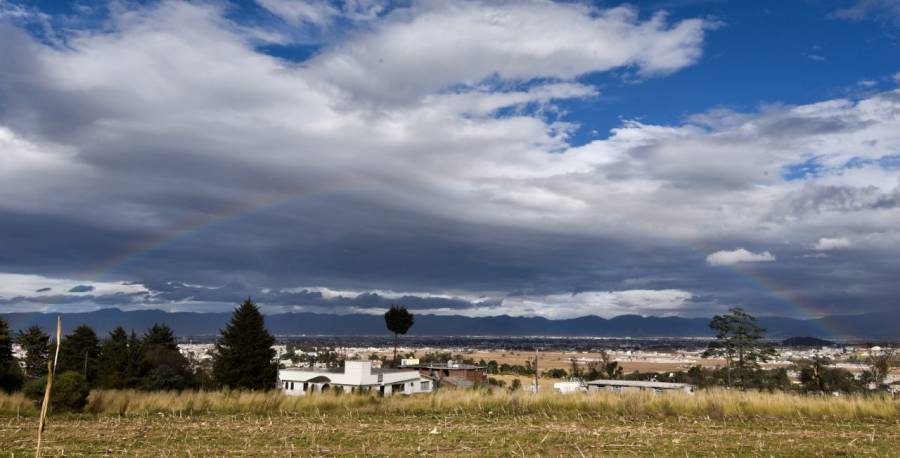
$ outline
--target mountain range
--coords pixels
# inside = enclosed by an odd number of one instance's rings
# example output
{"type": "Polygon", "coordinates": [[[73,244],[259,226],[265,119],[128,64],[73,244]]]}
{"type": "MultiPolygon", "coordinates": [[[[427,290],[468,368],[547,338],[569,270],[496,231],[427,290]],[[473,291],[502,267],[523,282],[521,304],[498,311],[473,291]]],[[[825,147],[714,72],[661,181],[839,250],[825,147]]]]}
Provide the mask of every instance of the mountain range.
{"type": "MultiPolygon", "coordinates": [[[[553,320],[540,317],[515,317],[506,315],[487,317],[417,315],[409,335],[432,336],[553,336],[594,337],[703,337],[713,335],[708,326],[709,318],[660,317],[633,315],[622,315],[607,319],[596,316],[587,316],[570,319],[553,320]]],[[[154,323],[167,324],[177,335],[198,337],[216,335],[230,319],[231,313],[166,312],[159,310],[124,311],[110,308],[90,312],[51,314],[33,312],[19,313],[0,313],[0,317],[9,322],[14,331],[36,323],[48,331],[54,328],[57,315],[62,317],[63,327],[66,332],[81,324],[88,324],[100,335],[104,335],[117,326],[140,332],[154,323]]],[[[782,317],[760,317],[759,322],[767,331],[768,336],[778,338],[797,336],[864,339],[900,339],[900,311],[826,317],[808,320],[782,317]]],[[[362,314],[338,315],[307,313],[266,314],[266,323],[271,333],[278,335],[380,335],[387,333],[382,316],[362,314]]]]}

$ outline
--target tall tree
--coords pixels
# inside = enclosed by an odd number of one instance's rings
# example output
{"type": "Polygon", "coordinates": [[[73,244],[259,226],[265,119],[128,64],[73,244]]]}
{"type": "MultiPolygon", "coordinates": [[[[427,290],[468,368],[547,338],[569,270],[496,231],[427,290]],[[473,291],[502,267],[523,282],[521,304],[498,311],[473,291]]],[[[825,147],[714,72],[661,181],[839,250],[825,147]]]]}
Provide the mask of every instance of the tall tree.
{"type": "Polygon", "coordinates": [[[17,333],[16,340],[25,352],[25,376],[30,379],[38,379],[47,374],[47,366],[50,350],[49,342],[50,338],[38,325],[33,325],[28,328],[17,333]]]}
{"type": "Polygon", "coordinates": [[[155,324],[144,333],[143,342],[145,346],[161,348],[178,351],[177,340],[174,333],[170,327],[164,324],[154,323],[155,324]]]}
{"type": "Polygon", "coordinates": [[[0,319],[0,391],[10,392],[18,390],[22,385],[23,379],[19,365],[12,352],[12,338],[8,324],[5,320],[0,319]]]}
{"type": "Polygon", "coordinates": [[[143,343],[140,337],[132,330],[128,337],[128,342],[127,346],[129,355],[128,362],[126,369],[123,375],[125,382],[125,386],[129,388],[136,388],[141,384],[141,380],[148,370],[146,366],[145,351],[143,343]]]}
{"type": "Polygon", "coordinates": [[[756,323],[756,318],[739,308],[731,308],[727,314],[715,316],[709,324],[710,328],[716,331],[715,340],[711,342],[702,356],[707,357],[723,357],[726,361],[727,385],[732,386],[732,372],[736,372],[739,382],[739,386],[743,388],[747,387],[747,376],[749,371],[759,369],[759,363],[766,362],[777,354],[771,345],[761,343],[766,331],[756,323]]]}
{"type": "Polygon", "coordinates": [[[97,380],[97,385],[103,388],[112,389],[132,388],[129,386],[128,373],[130,364],[129,341],[128,333],[120,326],[110,332],[109,336],[103,343],[100,348],[99,366],[97,380]]]}
{"type": "Polygon", "coordinates": [[[387,329],[393,333],[394,337],[394,346],[393,359],[396,364],[397,356],[397,351],[399,340],[399,335],[405,335],[414,323],[414,317],[403,305],[392,305],[388,311],[384,315],[384,317],[387,329]]]}
{"type": "Polygon", "coordinates": [[[98,338],[93,329],[86,325],[80,325],[70,334],[66,336],[61,343],[57,372],[73,371],[83,375],[92,387],[96,380],[99,355],[100,351],[98,338]]]}
{"type": "Polygon", "coordinates": [[[174,332],[167,325],[155,324],[146,331],[143,338],[143,354],[147,371],[142,378],[141,387],[148,390],[179,390],[189,387],[192,383],[192,376],[187,358],[180,353],[174,332]]]}
{"type": "Polygon", "coordinates": [[[235,389],[268,389],[274,387],[277,375],[277,365],[275,361],[274,338],[265,328],[264,319],[256,306],[249,297],[235,310],[231,319],[225,329],[221,330],[221,336],[217,343],[213,371],[216,381],[223,386],[235,389]]]}

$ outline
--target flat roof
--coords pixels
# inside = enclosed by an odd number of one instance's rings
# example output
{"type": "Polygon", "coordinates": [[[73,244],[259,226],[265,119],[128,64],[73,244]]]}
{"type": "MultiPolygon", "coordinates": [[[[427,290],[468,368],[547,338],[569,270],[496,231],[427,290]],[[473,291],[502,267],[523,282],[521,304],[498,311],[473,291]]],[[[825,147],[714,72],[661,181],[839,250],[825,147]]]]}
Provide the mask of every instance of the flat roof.
{"type": "MultiPolygon", "coordinates": [[[[303,367],[287,367],[287,368],[278,369],[284,371],[305,372],[327,374],[342,374],[346,372],[343,367],[337,368],[325,368],[303,367]]],[[[409,369],[389,368],[371,368],[371,374],[388,373],[411,372],[409,369]]]]}
{"type": "Polygon", "coordinates": [[[683,388],[692,386],[692,385],[685,383],[656,382],[652,381],[617,380],[603,379],[586,382],[587,385],[608,386],[626,386],[635,387],[658,388],[683,388]]]}
{"type": "Polygon", "coordinates": [[[481,369],[484,367],[468,364],[455,364],[451,365],[444,363],[436,363],[432,364],[414,364],[402,367],[413,368],[443,369],[459,369],[468,370],[477,369],[481,369]]]}

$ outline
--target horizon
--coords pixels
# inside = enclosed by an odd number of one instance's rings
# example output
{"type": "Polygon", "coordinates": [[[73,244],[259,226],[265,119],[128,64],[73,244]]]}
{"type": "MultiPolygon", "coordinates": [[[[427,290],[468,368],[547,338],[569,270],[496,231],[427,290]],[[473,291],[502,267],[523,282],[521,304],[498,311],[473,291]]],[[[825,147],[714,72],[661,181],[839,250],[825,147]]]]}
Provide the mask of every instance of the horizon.
{"type": "MultiPolygon", "coordinates": [[[[239,298],[252,296],[266,313],[379,314],[395,303],[418,315],[563,319],[620,316],[708,318],[738,306],[757,316],[799,319],[897,313],[900,265],[900,9],[892,2],[847,0],[833,2],[597,1],[427,1],[260,0],[108,2],[0,1],[0,196],[0,312],[66,313],[101,309],[230,312],[239,298]]],[[[823,321],[831,334],[841,335],[843,323],[823,321]]]]}

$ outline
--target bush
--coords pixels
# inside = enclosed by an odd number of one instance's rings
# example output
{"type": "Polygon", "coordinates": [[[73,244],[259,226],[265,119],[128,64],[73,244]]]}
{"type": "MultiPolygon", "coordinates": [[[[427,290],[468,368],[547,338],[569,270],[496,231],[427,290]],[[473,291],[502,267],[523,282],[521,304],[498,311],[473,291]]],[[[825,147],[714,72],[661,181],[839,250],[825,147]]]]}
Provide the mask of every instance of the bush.
{"type": "MultiPolygon", "coordinates": [[[[57,376],[54,380],[51,396],[51,408],[57,411],[78,411],[82,410],[86,403],[90,390],[89,386],[85,378],[81,374],[71,371],[67,371],[57,376]]],[[[25,394],[39,404],[41,403],[44,395],[47,379],[45,376],[40,379],[29,381],[25,386],[23,390],[25,394]]]]}
{"type": "Polygon", "coordinates": [[[24,378],[22,373],[17,363],[13,361],[9,362],[0,361],[0,392],[12,393],[19,390],[22,386],[24,378]]]}

